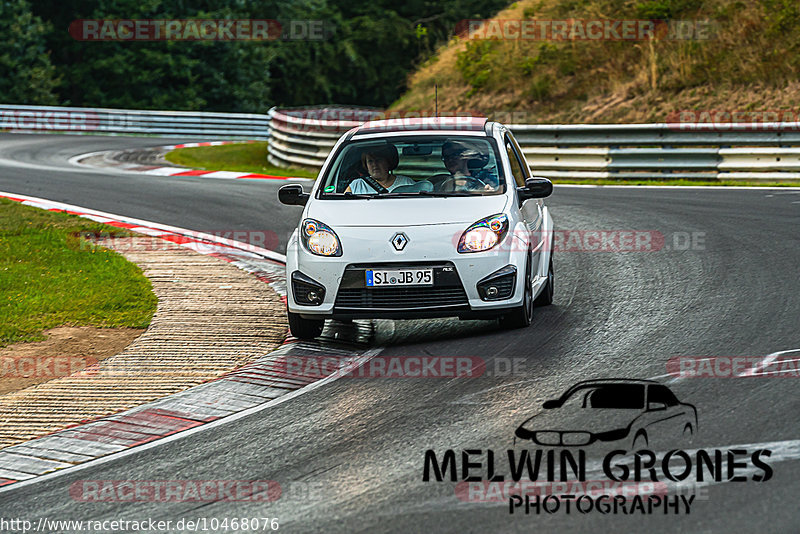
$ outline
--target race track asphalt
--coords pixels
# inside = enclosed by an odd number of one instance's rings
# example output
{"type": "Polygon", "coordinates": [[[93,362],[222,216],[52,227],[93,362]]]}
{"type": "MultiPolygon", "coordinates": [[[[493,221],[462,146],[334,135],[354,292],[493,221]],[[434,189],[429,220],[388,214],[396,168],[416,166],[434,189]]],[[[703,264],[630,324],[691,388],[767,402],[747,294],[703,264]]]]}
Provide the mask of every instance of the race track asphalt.
{"type": "MultiPolygon", "coordinates": [[[[558,230],[631,230],[660,232],[666,245],[658,251],[624,252],[557,251],[555,259],[557,281],[554,305],[536,309],[531,328],[504,332],[492,321],[380,321],[374,343],[385,348],[380,358],[432,356],[471,357],[485,361],[487,374],[468,378],[344,378],[265,411],[140,452],[0,495],[2,517],[92,520],[165,520],[258,517],[279,518],[281,531],[292,532],[737,532],[796,532],[800,526],[800,381],[796,377],[688,378],[677,380],[668,375],[667,363],[672,357],[759,356],[800,348],[800,190],[594,188],[558,187],[548,201],[558,230]],[[581,380],[610,377],[658,380],[698,410],[699,430],[688,449],[770,449],[771,481],[720,482],[700,487],[689,515],[634,515],[589,513],[509,514],[508,502],[479,503],[458,500],[453,482],[423,481],[425,450],[458,452],[474,449],[496,451],[501,465],[507,449],[514,449],[514,430],[549,400],[581,380]],[[284,490],[276,502],[78,502],[70,494],[71,484],[87,480],[275,480],[284,490]]],[[[0,134],[0,189],[202,231],[252,230],[276,232],[282,251],[301,210],[277,204],[275,193],[282,181],[170,178],[71,168],[65,160],[81,152],[171,143],[143,138],[0,134]]],[[[676,436],[675,447],[669,441],[656,452],[681,447],[676,436]]]]}

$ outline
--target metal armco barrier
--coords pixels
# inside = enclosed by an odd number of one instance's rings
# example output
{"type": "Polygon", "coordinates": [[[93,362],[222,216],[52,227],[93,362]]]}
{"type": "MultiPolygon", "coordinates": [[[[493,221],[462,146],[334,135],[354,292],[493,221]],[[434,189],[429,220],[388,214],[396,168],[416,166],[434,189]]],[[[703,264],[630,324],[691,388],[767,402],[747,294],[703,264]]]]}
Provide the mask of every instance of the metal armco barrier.
{"type": "MultiPolygon", "coordinates": [[[[693,123],[661,123],[657,124],[584,125],[509,125],[520,144],[534,174],[550,178],[601,179],[787,180],[800,180],[800,123],[743,123],[734,125],[693,123]]],[[[341,134],[380,113],[374,110],[357,110],[327,107],[298,110],[271,110],[269,160],[272,164],[282,166],[299,166],[318,169],[341,134]],[[353,111],[360,111],[362,115],[357,117],[353,111]]]]}
{"type": "Polygon", "coordinates": [[[677,123],[593,125],[509,125],[521,146],[534,173],[548,178],[595,179],[620,179],[779,180],[799,180],[800,174],[800,123],[741,123],[737,124],[677,123]]]}
{"type": "Polygon", "coordinates": [[[234,139],[267,139],[269,135],[269,115],[231,113],[181,111],[150,111],[46,106],[0,105],[0,129],[15,132],[57,132],[81,134],[119,134],[234,139]]]}
{"type": "MultiPolygon", "coordinates": [[[[800,123],[676,123],[597,125],[509,125],[523,149],[534,174],[556,179],[604,179],[787,180],[800,180],[800,123]]],[[[210,139],[270,139],[267,160],[275,166],[319,169],[338,138],[351,128],[382,115],[381,110],[335,106],[280,109],[272,108],[268,114],[254,114],[176,111],[148,111],[42,106],[0,105],[0,129],[15,132],[57,132],[87,134],[118,134],[191,137],[210,139]]]]}
{"type": "Polygon", "coordinates": [[[381,111],[367,108],[351,108],[330,106],[280,110],[274,108],[270,110],[270,135],[271,139],[268,149],[268,159],[271,164],[284,167],[291,166],[319,169],[338,139],[347,131],[379,115],[381,111]]]}

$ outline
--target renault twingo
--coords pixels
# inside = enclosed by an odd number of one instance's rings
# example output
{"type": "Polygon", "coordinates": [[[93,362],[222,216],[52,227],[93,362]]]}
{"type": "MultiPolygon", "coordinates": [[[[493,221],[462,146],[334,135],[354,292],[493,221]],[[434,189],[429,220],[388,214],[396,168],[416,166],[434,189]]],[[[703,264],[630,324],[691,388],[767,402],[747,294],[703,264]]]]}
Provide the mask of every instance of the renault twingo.
{"type": "Polygon", "coordinates": [[[505,327],[518,328],[531,324],[534,305],[549,305],[553,300],[554,274],[552,255],[553,220],[542,199],[553,193],[550,180],[531,176],[524,156],[508,127],[482,118],[446,117],[400,121],[371,121],[342,135],[326,160],[309,194],[298,183],[282,187],[277,194],[283,204],[305,206],[300,223],[287,244],[287,301],[290,330],[295,337],[308,340],[321,334],[325,319],[389,318],[400,319],[452,316],[463,318],[498,318],[505,327]]]}

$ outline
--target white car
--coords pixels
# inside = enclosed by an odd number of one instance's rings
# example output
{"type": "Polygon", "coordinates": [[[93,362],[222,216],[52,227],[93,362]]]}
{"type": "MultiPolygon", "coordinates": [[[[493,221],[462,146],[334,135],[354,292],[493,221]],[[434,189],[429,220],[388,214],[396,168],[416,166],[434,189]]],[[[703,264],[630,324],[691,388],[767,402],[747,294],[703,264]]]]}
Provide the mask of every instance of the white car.
{"type": "Polygon", "coordinates": [[[534,306],[552,303],[554,278],[552,255],[553,220],[542,199],[552,193],[552,183],[544,178],[531,177],[526,160],[511,132],[501,124],[481,118],[446,117],[398,121],[372,121],[351,130],[339,139],[325,162],[309,194],[298,183],[281,187],[277,197],[284,204],[305,206],[302,217],[287,246],[288,317],[292,335],[308,340],[321,334],[325,319],[387,318],[404,319],[451,316],[465,319],[498,317],[504,326],[514,328],[530,325],[534,306]]]}

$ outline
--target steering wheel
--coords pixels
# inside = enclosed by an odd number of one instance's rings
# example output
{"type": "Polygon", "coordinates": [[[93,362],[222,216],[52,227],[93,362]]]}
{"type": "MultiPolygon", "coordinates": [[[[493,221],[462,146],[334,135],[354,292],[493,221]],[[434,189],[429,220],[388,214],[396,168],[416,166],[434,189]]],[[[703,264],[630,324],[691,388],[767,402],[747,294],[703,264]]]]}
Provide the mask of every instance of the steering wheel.
{"type": "Polygon", "coordinates": [[[459,177],[451,177],[445,180],[441,185],[440,190],[446,191],[451,188],[454,191],[460,190],[456,186],[456,180],[465,180],[466,183],[461,190],[465,189],[482,190],[488,185],[477,177],[464,175],[459,177]]]}

